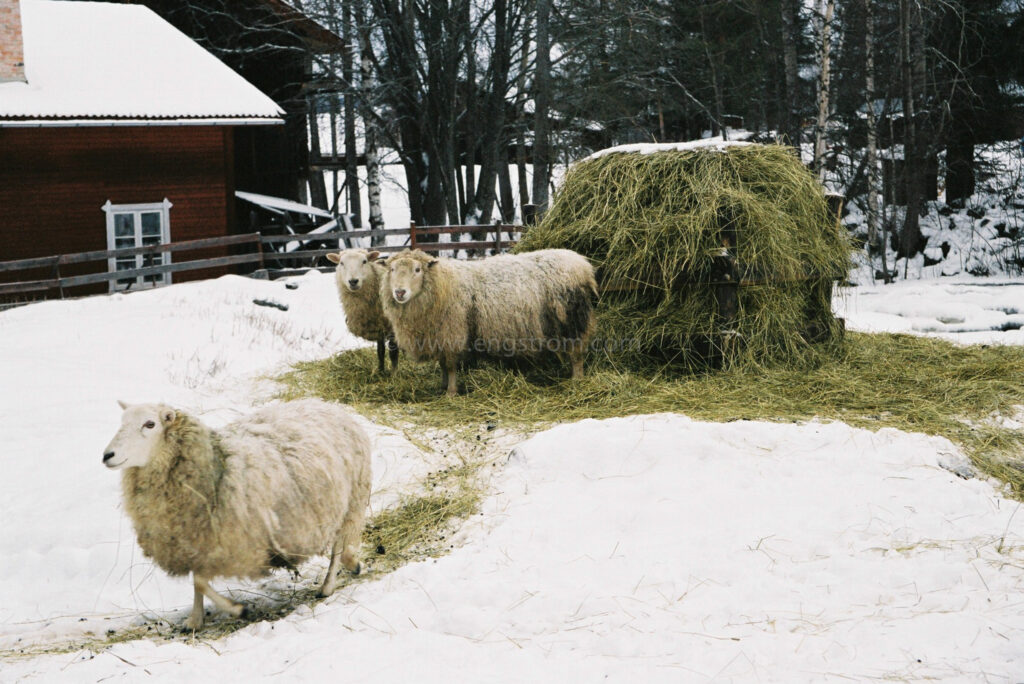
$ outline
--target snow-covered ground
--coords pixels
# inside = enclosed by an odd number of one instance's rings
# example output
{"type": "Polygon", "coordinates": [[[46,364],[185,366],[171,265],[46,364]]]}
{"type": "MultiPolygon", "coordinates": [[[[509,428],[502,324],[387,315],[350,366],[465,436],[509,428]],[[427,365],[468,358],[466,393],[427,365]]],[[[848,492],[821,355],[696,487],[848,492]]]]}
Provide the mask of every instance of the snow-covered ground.
{"type": "MultiPolygon", "coordinates": [[[[103,650],[0,660],[0,681],[240,681],[268,675],[288,681],[578,681],[814,681],[878,679],[1015,682],[1024,668],[1024,515],[987,480],[962,480],[938,465],[958,462],[957,449],[944,439],[884,430],[874,433],[840,424],[698,423],[678,414],[563,424],[504,451],[480,513],[464,525],[450,554],[347,587],[332,598],[272,623],[259,622],[218,641],[127,641],[103,650]]],[[[346,332],[330,276],[313,273],[295,280],[299,287],[233,277],[131,294],[36,304],[0,313],[0,432],[6,452],[0,495],[0,647],[4,651],[117,630],[148,614],[179,623],[190,609],[191,585],[168,577],[141,555],[120,504],[119,477],[102,466],[100,452],[120,423],[115,399],[168,401],[219,425],[273,397],[270,376],[295,360],[322,357],[360,343],[346,332]],[[253,298],[270,298],[290,306],[288,311],[255,306],[253,298]]],[[[1017,307],[1024,284],[946,283],[857,288],[839,301],[851,328],[926,330],[932,318],[944,325],[987,325],[994,310],[1017,307]]],[[[432,467],[434,455],[419,450],[394,431],[364,422],[374,435],[375,511],[432,467]]],[[[260,583],[217,581],[243,597],[260,583]]],[[[322,573],[322,562],[305,566],[304,578],[322,573]]],[[[287,583],[285,571],[268,582],[287,583]]]]}
{"type": "MultiPolygon", "coordinates": [[[[939,184],[937,201],[927,202],[920,220],[921,233],[926,243],[923,251],[909,259],[897,259],[891,241],[886,247],[887,267],[902,278],[929,279],[947,276],[1003,276],[1020,277],[1024,272],[1024,150],[1016,140],[977,146],[975,154],[977,182],[974,194],[958,206],[947,205],[944,187],[939,184]]],[[[862,241],[867,239],[866,200],[862,194],[845,206],[842,224],[862,241]]],[[[881,270],[881,256],[875,256],[871,262],[862,254],[852,276],[855,281],[864,284],[871,283],[881,270]]],[[[859,164],[859,159],[848,159],[827,179],[827,187],[843,194],[851,180],[838,177],[848,173],[859,164]]],[[[883,208],[883,221],[888,224],[890,233],[902,227],[905,207],[889,206],[883,208]]],[[[944,154],[939,154],[939,164],[945,164],[944,154]]],[[[897,147],[895,153],[899,158],[903,151],[897,147]]]]}
{"type": "Polygon", "coordinates": [[[878,284],[839,288],[834,298],[836,314],[845,318],[849,329],[867,332],[884,332],[924,334],[963,344],[1024,344],[1024,280],[1003,278],[977,278],[961,277],[924,280],[903,280],[887,285],[878,284]]]}

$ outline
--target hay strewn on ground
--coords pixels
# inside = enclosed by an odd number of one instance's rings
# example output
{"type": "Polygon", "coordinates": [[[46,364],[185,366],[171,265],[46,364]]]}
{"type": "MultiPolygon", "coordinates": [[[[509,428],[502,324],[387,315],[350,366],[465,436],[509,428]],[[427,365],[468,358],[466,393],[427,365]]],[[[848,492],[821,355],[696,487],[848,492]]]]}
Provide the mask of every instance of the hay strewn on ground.
{"type": "Polygon", "coordinates": [[[324,360],[300,364],[283,378],[286,398],[315,396],[352,405],[362,413],[385,424],[435,427],[470,438],[488,425],[536,430],[557,422],[674,411],[702,420],[841,420],[851,425],[873,429],[888,427],[943,436],[960,445],[982,471],[1008,483],[1014,496],[1024,499],[1024,432],[1001,426],[992,416],[1013,417],[1024,405],[1024,347],[958,347],[943,341],[909,336],[848,334],[844,343],[835,345],[835,358],[811,368],[737,368],[698,374],[645,370],[638,372],[613,358],[591,358],[586,377],[577,382],[564,378],[564,369],[538,368],[518,372],[487,363],[462,374],[466,393],[454,398],[443,397],[437,364],[402,364],[394,377],[375,375],[376,360],[372,350],[352,350],[324,360]]]}
{"type": "Polygon", "coordinates": [[[805,330],[816,322],[825,340],[835,339],[839,332],[832,317],[827,287],[813,291],[801,280],[810,275],[827,280],[846,278],[852,249],[846,235],[837,230],[819,183],[786,147],[749,144],[717,150],[701,149],[640,154],[613,153],[573,165],[541,223],[528,231],[516,249],[570,248],[592,259],[604,289],[598,308],[598,338],[616,345],[628,344],[642,354],[692,368],[699,367],[722,327],[733,327],[718,314],[712,287],[692,283],[710,280],[714,258],[731,231],[735,231],[737,258],[745,277],[770,280],[779,284],[740,288],[737,328],[743,344],[732,360],[741,364],[802,361],[811,349],[805,330]]]}

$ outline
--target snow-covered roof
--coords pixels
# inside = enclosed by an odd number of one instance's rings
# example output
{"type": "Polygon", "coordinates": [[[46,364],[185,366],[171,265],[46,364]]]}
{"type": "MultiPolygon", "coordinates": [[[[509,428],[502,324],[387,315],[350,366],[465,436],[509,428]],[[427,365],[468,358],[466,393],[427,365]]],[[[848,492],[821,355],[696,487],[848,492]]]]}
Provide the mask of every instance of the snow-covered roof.
{"type": "Polygon", "coordinates": [[[183,123],[278,123],[283,112],[275,102],[203,48],[145,6],[109,3],[42,0],[21,0],[26,82],[0,83],[0,126],[13,124],[17,120],[64,122],[69,119],[126,123],[144,120],[190,120],[183,123]]]}
{"type": "Polygon", "coordinates": [[[723,150],[729,147],[750,145],[754,143],[742,140],[723,140],[721,136],[675,143],[649,143],[627,144],[600,150],[590,155],[585,159],[594,159],[608,155],[617,153],[650,154],[667,151],[682,151],[700,149],[723,150]]]}
{"type": "Polygon", "coordinates": [[[333,214],[323,209],[310,205],[304,204],[283,198],[241,191],[236,191],[235,194],[238,198],[271,210],[287,211],[329,218],[334,218],[333,214]]]}

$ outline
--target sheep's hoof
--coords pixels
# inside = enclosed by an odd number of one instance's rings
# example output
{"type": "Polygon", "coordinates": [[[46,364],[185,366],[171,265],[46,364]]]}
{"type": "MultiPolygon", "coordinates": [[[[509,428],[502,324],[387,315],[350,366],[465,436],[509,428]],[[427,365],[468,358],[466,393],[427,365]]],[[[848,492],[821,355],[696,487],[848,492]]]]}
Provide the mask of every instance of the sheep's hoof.
{"type": "Polygon", "coordinates": [[[183,624],[182,631],[185,632],[193,632],[202,629],[204,622],[204,615],[200,615],[198,618],[194,615],[190,615],[183,624]]]}
{"type": "Polygon", "coordinates": [[[362,570],[362,568],[361,563],[357,562],[355,568],[351,570],[352,575],[353,575],[357,576],[361,574],[362,570]]]}

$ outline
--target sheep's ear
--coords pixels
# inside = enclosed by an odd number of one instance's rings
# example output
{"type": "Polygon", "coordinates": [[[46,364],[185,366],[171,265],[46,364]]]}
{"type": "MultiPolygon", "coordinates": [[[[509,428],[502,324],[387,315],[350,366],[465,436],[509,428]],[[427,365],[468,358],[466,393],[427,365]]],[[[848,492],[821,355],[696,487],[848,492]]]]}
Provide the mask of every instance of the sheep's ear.
{"type": "Polygon", "coordinates": [[[164,426],[166,426],[173,422],[176,417],[176,412],[172,409],[164,409],[161,413],[161,419],[164,426]]]}
{"type": "Polygon", "coordinates": [[[126,410],[127,409],[129,405],[125,402],[119,399],[116,401],[122,410],[126,410]]]}
{"type": "Polygon", "coordinates": [[[326,253],[326,258],[333,263],[336,264],[340,263],[341,255],[340,253],[326,253]]]}
{"type": "Polygon", "coordinates": [[[381,252],[377,251],[372,251],[367,254],[367,258],[369,261],[373,261],[379,258],[381,252]]]}
{"type": "Polygon", "coordinates": [[[432,267],[436,266],[439,260],[435,258],[429,261],[427,265],[429,266],[427,267],[432,267]]]}

